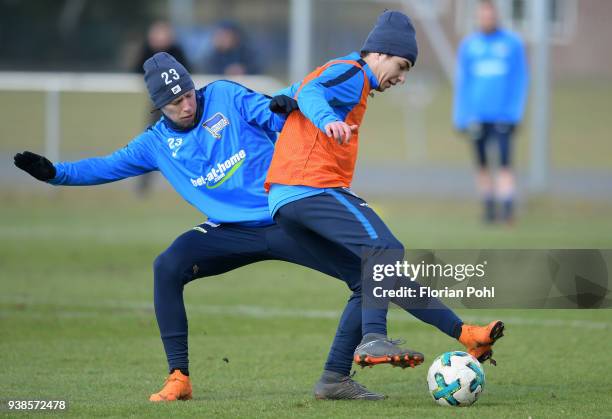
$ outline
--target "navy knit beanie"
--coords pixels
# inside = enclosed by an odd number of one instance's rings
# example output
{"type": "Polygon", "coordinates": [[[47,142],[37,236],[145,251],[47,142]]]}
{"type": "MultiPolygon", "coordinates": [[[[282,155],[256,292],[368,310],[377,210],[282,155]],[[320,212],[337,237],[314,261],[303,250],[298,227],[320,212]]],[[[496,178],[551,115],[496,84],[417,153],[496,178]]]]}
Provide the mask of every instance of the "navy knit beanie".
{"type": "Polygon", "coordinates": [[[381,53],[405,58],[410,61],[413,66],[416,62],[418,51],[415,30],[410,18],[401,12],[391,10],[387,10],[379,16],[376,24],[368,36],[361,49],[362,51],[381,53]]]}
{"type": "Polygon", "coordinates": [[[194,84],[190,75],[183,65],[176,60],[173,56],[165,52],[158,52],[144,62],[143,66],[145,83],[151,99],[157,110],[161,108],[175,99],[186,93],[190,90],[194,89],[194,84]]]}

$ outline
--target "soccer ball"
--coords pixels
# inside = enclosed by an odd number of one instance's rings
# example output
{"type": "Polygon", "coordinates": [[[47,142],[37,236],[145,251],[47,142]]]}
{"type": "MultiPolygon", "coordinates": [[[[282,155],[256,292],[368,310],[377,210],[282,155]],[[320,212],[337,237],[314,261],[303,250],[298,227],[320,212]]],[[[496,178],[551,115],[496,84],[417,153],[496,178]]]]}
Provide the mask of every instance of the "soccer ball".
{"type": "Polygon", "coordinates": [[[443,406],[468,406],[474,403],[484,389],[485,379],[485,375],[481,365],[476,358],[465,352],[457,351],[444,353],[435,359],[429,369],[427,379],[430,392],[435,402],[443,406]]]}

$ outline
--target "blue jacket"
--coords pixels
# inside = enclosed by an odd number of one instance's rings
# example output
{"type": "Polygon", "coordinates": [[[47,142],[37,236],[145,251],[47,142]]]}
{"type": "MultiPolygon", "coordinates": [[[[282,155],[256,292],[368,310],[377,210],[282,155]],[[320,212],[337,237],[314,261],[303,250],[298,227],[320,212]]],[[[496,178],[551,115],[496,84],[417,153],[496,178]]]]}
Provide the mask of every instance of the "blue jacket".
{"type": "Polygon", "coordinates": [[[252,91],[236,83],[225,81],[216,81],[197,91],[199,123],[189,131],[178,130],[164,117],[121,149],[105,157],[90,158],[74,162],[55,163],[57,174],[49,183],[56,185],[93,185],[107,183],[158,170],[186,201],[208,216],[209,220],[216,223],[237,223],[247,226],[270,225],[272,221],[268,209],[267,196],[262,186],[272,157],[276,133],[284,126],[285,118],[269,111],[269,97],[252,91]]]}
{"type": "Polygon", "coordinates": [[[526,101],[528,82],[528,71],[523,43],[518,36],[508,31],[500,29],[490,34],[478,32],[471,35],[464,39],[459,48],[455,90],[453,120],[455,126],[459,129],[466,129],[472,122],[495,122],[518,123],[522,118],[526,101]]]}

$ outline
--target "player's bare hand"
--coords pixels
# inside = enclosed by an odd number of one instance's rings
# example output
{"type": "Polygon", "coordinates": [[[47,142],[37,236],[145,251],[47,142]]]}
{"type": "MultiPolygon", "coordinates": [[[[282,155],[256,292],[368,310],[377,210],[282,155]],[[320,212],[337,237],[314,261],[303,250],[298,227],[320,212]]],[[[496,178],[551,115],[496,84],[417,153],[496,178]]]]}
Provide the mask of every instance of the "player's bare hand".
{"type": "Polygon", "coordinates": [[[325,126],[325,131],[328,136],[333,138],[340,145],[349,143],[352,133],[357,131],[359,125],[349,125],[344,122],[340,121],[329,123],[325,126]]]}

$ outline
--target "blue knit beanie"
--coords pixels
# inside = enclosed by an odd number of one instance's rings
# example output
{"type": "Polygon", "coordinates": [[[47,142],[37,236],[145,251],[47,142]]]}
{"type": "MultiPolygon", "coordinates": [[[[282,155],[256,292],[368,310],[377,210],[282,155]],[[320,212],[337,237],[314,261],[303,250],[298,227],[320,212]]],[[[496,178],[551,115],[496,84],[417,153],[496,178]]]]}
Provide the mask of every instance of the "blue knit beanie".
{"type": "Polygon", "coordinates": [[[145,83],[151,99],[157,109],[160,109],[167,104],[194,88],[194,84],[192,79],[186,68],[171,55],[165,52],[158,52],[144,62],[143,66],[145,83]]]}
{"type": "Polygon", "coordinates": [[[406,58],[414,66],[418,55],[418,51],[415,30],[410,18],[401,12],[390,10],[386,10],[379,16],[376,24],[368,36],[360,51],[380,53],[406,58]]]}

